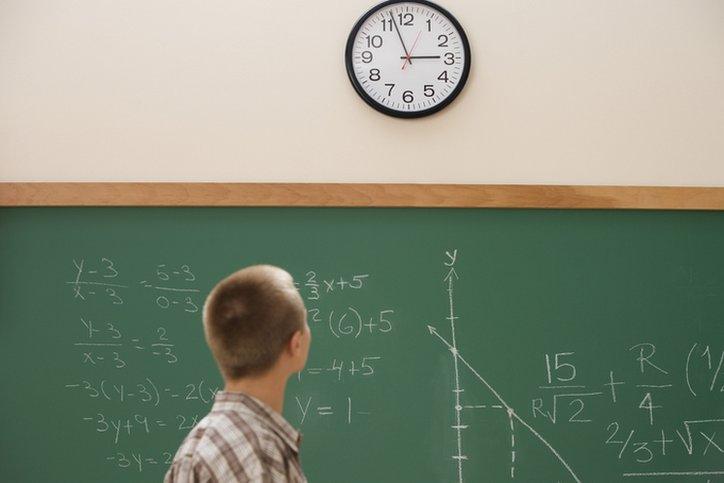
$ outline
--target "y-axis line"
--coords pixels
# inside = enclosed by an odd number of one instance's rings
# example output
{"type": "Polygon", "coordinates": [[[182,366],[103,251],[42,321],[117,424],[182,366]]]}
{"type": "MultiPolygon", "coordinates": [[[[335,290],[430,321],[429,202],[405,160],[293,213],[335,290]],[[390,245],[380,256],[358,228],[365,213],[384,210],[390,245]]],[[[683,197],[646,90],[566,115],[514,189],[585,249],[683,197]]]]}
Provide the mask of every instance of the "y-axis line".
{"type": "Polygon", "coordinates": [[[453,391],[455,395],[455,404],[454,408],[455,416],[455,424],[452,428],[456,431],[457,445],[457,454],[452,457],[457,461],[458,483],[463,483],[463,475],[462,468],[463,460],[467,459],[462,450],[462,431],[468,427],[462,423],[462,408],[460,395],[464,390],[460,387],[458,358],[456,356],[457,350],[456,339],[455,320],[459,317],[455,316],[453,294],[453,282],[454,278],[459,278],[454,267],[455,260],[453,259],[450,269],[444,280],[448,282],[449,316],[447,317],[450,322],[452,341],[452,348],[454,368],[455,386],[453,391]]]}

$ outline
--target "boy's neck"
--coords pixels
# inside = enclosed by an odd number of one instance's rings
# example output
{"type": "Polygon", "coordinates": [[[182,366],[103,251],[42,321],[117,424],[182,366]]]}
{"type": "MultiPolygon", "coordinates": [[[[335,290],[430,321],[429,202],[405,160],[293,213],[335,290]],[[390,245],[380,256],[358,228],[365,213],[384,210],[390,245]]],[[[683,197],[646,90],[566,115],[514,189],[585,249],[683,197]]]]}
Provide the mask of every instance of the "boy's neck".
{"type": "Polygon", "coordinates": [[[263,375],[252,377],[248,377],[235,380],[226,380],[224,390],[230,392],[240,392],[260,400],[282,415],[287,376],[271,371],[263,375]]]}

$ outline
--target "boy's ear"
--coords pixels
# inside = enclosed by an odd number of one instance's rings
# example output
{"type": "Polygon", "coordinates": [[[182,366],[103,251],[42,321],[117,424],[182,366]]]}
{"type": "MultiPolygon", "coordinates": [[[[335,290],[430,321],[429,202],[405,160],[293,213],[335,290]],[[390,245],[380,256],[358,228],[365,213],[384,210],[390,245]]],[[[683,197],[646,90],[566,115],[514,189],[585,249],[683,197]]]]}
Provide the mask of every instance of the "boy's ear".
{"type": "Polygon", "coordinates": [[[303,332],[300,330],[294,332],[287,346],[287,348],[291,355],[295,355],[300,349],[301,351],[303,332]]]}

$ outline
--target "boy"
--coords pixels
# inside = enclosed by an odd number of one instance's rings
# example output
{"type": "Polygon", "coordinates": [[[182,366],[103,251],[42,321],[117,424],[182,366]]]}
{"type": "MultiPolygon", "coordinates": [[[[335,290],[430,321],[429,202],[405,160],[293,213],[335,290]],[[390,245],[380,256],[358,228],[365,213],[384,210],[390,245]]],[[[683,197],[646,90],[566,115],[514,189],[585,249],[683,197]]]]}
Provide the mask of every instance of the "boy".
{"type": "Polygon", "coordinates": [[[289,376],[304,369],[312,337],[306,319],[306,310],[289,274],[280,268],[266,265],[257,265],[238,271],[217,284],[207,298],[202,315],[206,339],[225,381],[224,390],[217,392],[211,412],[194,427],[181,445],[165,478],[165,483],[241,483],[307,483],[298,458],[299,434],[282,416],[285,387],[289,376]]]}

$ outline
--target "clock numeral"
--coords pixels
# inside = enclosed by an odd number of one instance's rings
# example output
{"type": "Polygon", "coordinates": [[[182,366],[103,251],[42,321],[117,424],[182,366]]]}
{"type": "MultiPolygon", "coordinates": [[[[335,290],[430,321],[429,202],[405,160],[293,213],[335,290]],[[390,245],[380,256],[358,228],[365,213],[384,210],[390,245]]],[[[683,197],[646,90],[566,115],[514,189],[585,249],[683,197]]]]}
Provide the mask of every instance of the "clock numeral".
{"type": "Polygon", "coordinates": [[[373,58],[372,52],[370,51],[363,51],[361,55],[362,59],[362,60],[364,63],[368,63],[372,62],[373,58]]]}
{"type": "Polygon", "coordinates": [[[434,90],[433,85],[424,85],[424,95],[427,97],[432,97],[435,95],[435,91],[434,90]]]}
{"type": "Polygon", "coordinates": [[[402,96],[402,100],[407,103],[412,103],[414,100],[413,92],[409,90],[405,91],[404,91],[402,96]]]}
{"type": "Polygon", "coordinates": [[[431,20],[429,19],[426,21],[427,25],[428,32],[431,32],[431,20]]]}
{"type": "Polygon", "coordinates": [[[383,44],[383,39],[382,37],[378,35],[373,35],[375,36],[368,36],[366,37],[367,43],[367,47],[380,48],[383,44]]]}
{"type": "Polygon", "coordinates": [[[452,52],[448,52],[444,54],[445,59],[444,63],[447,65],[453,65],[455,62],[455,57],[453,53],[452,52]]]}
{"type": "Polygon", "coordinates": [[[445,82],[449,82],[448,75],[448,73],[445,69],[437,78],[437,79],[442,81],[445,82]]]}
{"type": "Polygon", "coordinates": [[[448,47],[448,36],[444,34],[442,34],[438,36],[438,43],[439,41],[438,47],[448,47]]]}
{"type": "Polygon", "coordinates": [[[381,77],[380,74],[380,70],[376,68],[369,70],[369,79],[372,81],[379,81],[381,77]]]}
{"type": "Polygon", "coordinates": [[[400,13],[399,15],[398,13],[399,24],[402,26],[411,26],[413,25],[414,17],[412,13],[400,13]]]}
{"type": "Polygon", "coordinates": [[[391,18],[383,18],[382,23],[382,28],[383,32],[386,31],[393,31],[393,19],[391,18]]]}
{"type": "Polygon", "coordinates": [[[389,84],[383,84],[387,87],[389,87],[388,94],[388,96],[391,96],[393,88],[395,87],[395,84],[391,83],[387,83],[389,84]]]}

